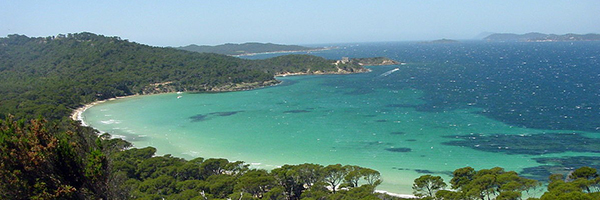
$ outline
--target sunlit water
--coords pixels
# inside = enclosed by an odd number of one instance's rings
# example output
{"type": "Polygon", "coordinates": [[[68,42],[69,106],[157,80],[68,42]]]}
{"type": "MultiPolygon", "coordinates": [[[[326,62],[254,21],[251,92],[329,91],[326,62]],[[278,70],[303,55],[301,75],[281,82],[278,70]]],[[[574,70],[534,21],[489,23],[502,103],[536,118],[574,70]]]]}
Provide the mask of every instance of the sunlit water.
{"type": "MultiPolygon", "coordinates": [[[[404,65],[370,67],[373,72],[361,74],[282,77],[282,85],[249,91],[209,94],[167,94],[131,97],[99,104],[82,113],[86,123],[102,131],[123,137],[138,147],[151,146],[158,148],[158,154],[169,154],[186,158],[201,157],[219,157],[247,162],[253,166],[268,169],[286,164],[317,163],[324,165],[338,163],[368,167],[381,171],[384,182],[378,189],[410,194],[412,181],[423,174],[442,175],[447,182],[452,171],[460,167],[471,166],[477,169],[499,166],[532,178],[544,179],[551,173],[563,173],[573,168],[586,165],[600,168],[600,80],[600,65],[597,58],[600,54],[600,42],[562,43],[466,43],[451,44],[381,43],[375,44],[343,45],[338,49],[313,53],[327,58],[384,56],[408,63],[404,65]]],[[[276,56],[268,54],[248,57],[252,59],[276,56]]]]}

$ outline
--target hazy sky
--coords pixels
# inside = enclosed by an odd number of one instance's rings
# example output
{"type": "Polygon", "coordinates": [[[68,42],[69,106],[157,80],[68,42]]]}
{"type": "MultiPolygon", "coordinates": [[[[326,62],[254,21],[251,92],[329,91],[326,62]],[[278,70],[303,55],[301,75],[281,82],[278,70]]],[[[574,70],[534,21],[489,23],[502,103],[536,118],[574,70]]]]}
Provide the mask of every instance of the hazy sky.
{"type": "Polygon", "coordinates": [[[536,32],[562,34],[569,33],[600,33],[600,0],[442,0],[375,0],[369,1],[347,0],[305,0],[299,1],[277,0],[197,0],[193,1],[123,0],[88,1],[76,0],[41,1],[19,0],[3,0],[0,4],[0,36],[4,37],[10,34],[23,34],[29,36],[49,36],[63,33],[90,32],[110,36],[116,36],[140,43],[156,46],[181,46],[191,44],[213,44],[252,42],[268,42],[288,44],[307,44],[357,42],[432,40],[441,38],[458,39],[471,39],[483,32],[506,32],[519,33],[536,32]]]}

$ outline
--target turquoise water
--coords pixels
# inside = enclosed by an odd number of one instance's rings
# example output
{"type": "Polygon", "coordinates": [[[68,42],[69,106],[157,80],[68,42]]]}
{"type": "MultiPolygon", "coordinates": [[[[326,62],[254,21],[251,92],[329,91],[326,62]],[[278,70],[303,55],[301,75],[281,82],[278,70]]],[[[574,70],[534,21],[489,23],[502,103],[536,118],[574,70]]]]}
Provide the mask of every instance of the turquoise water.
{"type": "MultiPolygon", "coordinates": [[[[600,109],[595,96],[582,93],[578,98],[561,95],[561,91],[568,89],[573,94],[580,94],[567,87],[582,88],[597,93],[599,88],[588,68],[600,68],[593,56],[600,48],[597,43],[547,45],[534,43],[498,44],[469,43],[457,45],[430,45],[407,43],[383,43],[375,44],[349,45],[339,49],[317,53],[326,58],[385,56],[406,62],[406,65],[370,67],[373,72],[361,74],[282,77],[282,85],[249,91],[202,94],[165,94],[133,97],[111,101],[94,106],[83,113],[85,122],[99,130],[123,137],[138,147],[151,146],[158,148],[158,154],[169,154],[186,158],[203,157],[217,157],[245,161],[255,167],[270,169],[285,164],[318,163],[324,165],[339,163],[368,167],[381,171],[384,182],[378,189],[399,193],[412,194],[411,185],[414,179],[424,174],[442,175],[447,182],[452,171],[460,167],[471,166],[478,169],[500,166],[535,179],[544,179],[547,175],[584,165],[599,166],[600,140],[594,127],[598,126],[600,109]],[[544,71],[556,75],[555,71],[541,68],[545,66],[572,66],[572,62],[584,63],[586,74],[570,69],[570,82],[522,77],[533,75],[527,70],[544,71]],[[580,115],[575,108],[565,111],[568,115],[558,112],[532,112],[533,108],[545,109],[567,107],[573,102],[563,98],[578,99],[576,103],[582,111],[580,115]],[[531,68],[523,64],[523,59],[540,60],[531,68]],[[533,97],[522,98],[532,92],[545,96],[538,101],[533,97]],[[541,49],[544,53],[526,54],[531,49],[541,49]],[[583,49],[581,54],[572,59],[573,50],[583,49]],[[556,60],[556,51],[565,59],[556,60]],[[545,91],[541,89],[555,89],[560,91],[545,91]]],[[[260,58],[273,55],[259,55],[251,58],[260,58]]]]}

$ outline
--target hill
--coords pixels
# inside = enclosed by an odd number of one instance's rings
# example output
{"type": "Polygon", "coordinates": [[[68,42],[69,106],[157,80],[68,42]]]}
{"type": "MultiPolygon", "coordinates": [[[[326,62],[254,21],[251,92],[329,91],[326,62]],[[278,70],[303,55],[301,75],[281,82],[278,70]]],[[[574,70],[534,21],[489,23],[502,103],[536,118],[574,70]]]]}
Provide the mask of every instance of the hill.
{"type": "Polygon", "coordinates": [[[276,84],[275,74],[288,73],[340,73],[366,71],[363,67],[356,64],[334,65],[335,61],[309,55],[289,55],[263,60],[249,60],[211,53],[200,53],[178,50],[171,48],[159,48],[135,43],[115,37],[108,37],[87,33],[72,34],[35,38],[19,35],[10,35],[6,38],[0,38],[0,80],[0,114],[14,113],[18,118],[42,116],[51,119],[58,119],[68,115],[73,109],[90,102],[127,95],[182,91],[232,91],[249,89],[276,84]]]}
{"type": "Polygon", "coordinates": [[[320,48],[314,48],[306,47],[295,45],[286,45],[267,43],[253,43],[233,44],[229,43],[227,44],[212,46],[204,45],[200,46],[194,44],[182,47],[178,47],[177,49],[196,52],[209,53],[213,53],[229,55],[244,55],[260,53],[275,52],[286,52],[305,51],[320,50],[320,48]]]}
{"type": "Polygon", "coordinates": [[[491,41],[509,41],[532,42],[547,42],[568,41],[596,41],[600,40],[600,34],[587,34],[583,35],[577,34],[568,34],[562,35],[550,34],[546,34],[533,32],[531,33],[522,34],[504,33],[500,33],[492,34],[484,38],[484,40],[491,41]]]}
{"type": "Polygon", "coordinates": [[[117,188],[122,182],[119,175],[114,175],[111,155],[130,147],[129,142],[104,136],[98,138],[98,131],[81,125],[68,117],[75,108],[91,102],[121,96],[180,91],[230,91],[250,89],[276,84],[275,73],[345,73],[367,71],[361,65],[351,63],[339,65],[336,61],[308,55],[290,55],[263,60],[249,60],[211,53],[197,53],[168,48],[159,48],[135,43],[115,37],[108,37],[86,32],[46,37],[29,37],[22,35],[11,35],[0,39],[0,103],[0,190],[1,199],[106,199],[112,197],[118,199],[129,195],[117,188]]]}

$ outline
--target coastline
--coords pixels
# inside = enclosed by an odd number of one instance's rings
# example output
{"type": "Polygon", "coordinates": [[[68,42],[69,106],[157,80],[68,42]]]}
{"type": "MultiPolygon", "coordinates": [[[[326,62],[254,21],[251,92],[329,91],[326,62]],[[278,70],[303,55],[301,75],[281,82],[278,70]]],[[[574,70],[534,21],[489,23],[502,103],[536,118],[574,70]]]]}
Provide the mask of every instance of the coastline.
{"type": "Polygon", "coordinates": [[[89,125],[87,125],[83,119],[82,113],[86,111],[88,109],[98,104],[109,101],[125,98],[131,98],[129,97],[140,96],[137,94],[133,94],[135,95],[123,96],[119,97],[111,98],[104,100],[95,101],[84,105],[76,109],[75,108],[71,114],[70,118],[75,121],[79,121],[83,127],[84,126],[89,127],[89,125]]]}
{"type": "MultiPolygon", "coordinates": [[[[75,121],[79,121],[83,127],[84,126],[94,128],[85,123],[82,113],[86,111],[88,109],[96,105],[110,101],[127,98],[138,96],[143,96],[150,95],[152,94],[146,94],[142,95],[136,94],[134,95],[124,96],[106,99],[107,100],[101,100],[89,103],[74,110],[73,111],[70,117],[71,119],[75,121]]],[[[377,190],[377,189],[373,192],[376,193],[383,194],[401,198],[410,199],[416,199],[417,197],[411,194],[409,194],[395,193],[384,190],[377,190]]],[[[294,74],[297,75],[310,75],[312,74],[294,74]]],[[[167,92],[170,93],[176,93],[174,92],[167,92]]],[[[369,73],[367,72],[361,72],[364,73],[369,73]]],[[[318,74],[314,74],[312,75],[317,75],[318,74]]],[[[132,147],[135,148],[135,146],[132,147]]]]}
{"type": "Polygon", "coordinates": [[[304,52],[308,53],[321,51],[325,51],[335,49],[338,47],[325,47],[321,48],[308,50],[300,50],[282,51],[263,52],[257,53],[248,53],[233,55],[228,55],[231,56],[235,57],[250,56],[267,54],[286,53],[293,53],[304,52]]]}
{"type": "Polygon", "coordinates": [[[389,195],[395,197],[405,198],[410,199],[417,199],[417,197],[411,194],[406,194],[392,193],[387,191],[381,190],[376,190],[373,192],[377,193],[389,195]]]}
{"type": "MultiPolygon", "coordinates": [[[[82,126],[94,128],[85,123],[84,118],[82,114],[88,109],[96,105],[110,101],[138,96],[147,95],[158,94],[156,93],[149,94],[137,94],[106,99],[92,102],[84,105],[72,111],[70,118],[75,121],[79,121],[82,126]]],[[[298,76],[307,75],[343,75],[352,74],[369,73],[373,71],[369,68],[365,68],[365,70],[352,72],[344,71],[340,69],[335,72],[324,72],[318,71],[310,72],[299,72],[293,73],[287,72],[274,75],[274,77],[298,76]]],[[[384,190],[375,190],[374,193],[379,194],[383,194],[395,197],[403,198],[408,199],[416,199],[417,197],[411,194],[394,193],[384,190]]],[[[279,82],[276,84],[258,87],[252,89],[257,89],[265,87],[277,86],[283,82],[279,82]]],[[[158,92],[161,93],[177,93],[175,92],[158,92]]],[[[220,92],[230,92],[228,91],[217,91],[220,92]]],[[[231,90],[234,91],[243,91],[241,90],[231,90]]]]}

